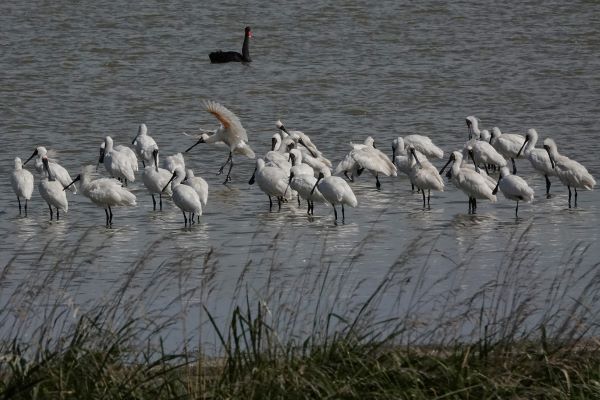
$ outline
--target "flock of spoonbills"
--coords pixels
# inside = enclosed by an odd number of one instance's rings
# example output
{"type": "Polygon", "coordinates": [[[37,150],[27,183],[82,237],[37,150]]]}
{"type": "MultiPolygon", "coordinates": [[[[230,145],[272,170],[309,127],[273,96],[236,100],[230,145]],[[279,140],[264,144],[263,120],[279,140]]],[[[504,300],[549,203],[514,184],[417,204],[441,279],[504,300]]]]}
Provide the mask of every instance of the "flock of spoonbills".
{"type": "MultiPolygon", "coordinates": [[[[577,207],[577,189],[592,190],[596,182],[583,165],[559,153],[555,142],[549,138],[544,139],[543,148],[536,148],[538,135],[535,129],[529,129],[526,135],[504,134],[495,126],[491,132],[479,129],[479,120],[470,115],[466,119],[469,138],[460,151],[452,151],[448,160],[440,172],[428,159],[435,158],[442,159],[445,153],[426,136],[412,135],[393,139],[391,160],[375,146],[374,138],[368,137],[361,144],[351,143],[351,149],[332,172],[332,164],[304,132],[288,130],[280,120],[276,124],[278,130],[272,137],[271,150],[258,160],[249,184],[256,184],[269,198],[270,211],[273,206],[273,196],[277,199],[278,207],[297,196],[299,207],[301,198],[306,201],[308,215],[314,214],[314,203],[329,203],[333,206],[336,223],[338,218],[336,204],[341,206],[342,222],[345,218],[344,205],[356,207],[358,202],[348,182],[354,182],[365,170],[375,178],[377,190],[381,188],[380,176],[397,176],[398,171],[407,175],[413,187],[422,193],[423,207],[429,206],[431,191],[444,191],[443,172],[452,163],[446,175],[454,185],[468,196],[470,213],[476,213],[478,198],[495,202],[498,189],[508,199],[516,202],[515,216],[520,202],[532,202],[535,193],[523,178],[517,175],[516,158],[528,158],[533,168],[546,180],[546,196],[550,197],[551,177],[556,177],[568,188],[570,208],[573,188],[575,193],[574,206],[577,207]],[[499,170],[497,180],[491,177],[491,171],[499,170]],[[511,160],[512,174],[508,167],[507,158],[511,160]]],[[[199,220],[208,199],[208,185],[203,178],[195,176],[191,169],[186,169],[182,152],[166,157],[159,165],[159,146],[148,134],[146,125],[142,123],[132,142],[134,149],[120,145],[116,146],[108,135],[100,145],[100,157],[96,166],[85,166],[73,180],[66,169],[51,159],[52,153],[40,146],[23,164],[20,158],[15,158],[15,168],[11,175],[11,183],[18,200],[20,215],[22,211],[21,199],[25,199],[24,212],[27,216],[27,202],[32,196],[34,177],[22,166],[34,158],[34,167],[40,175],[38,191],[49,207],[51,221],[56,208],[56,217],[68,210],[67,189],[77,194],[75,182],[79,182],[79,191],[96,205],[105,209],[107,227],[113,224],[112,206],[136,206],[136,197],[128,190],[127,183],[135,181],[139,160],[142,164],[141,179],[152,198],[154,211],[157,207],[156,196],[161,210],[163,194],[171,197],[174,204],[183,212],[185,225],[195,223],[195,216],[199,220]],[[91,179],[101,162],[110,178],[91,179]]],[[[238,117],[224,106],[212,101],[204,101],[205,109],[217,118],[220,124],[216,130],[201,130],[185,154],[201,143],[223,143],[229,148],[228,157],[218,170],[220,176],[229,165],[224,184],[230,183],[235,154],[254,159],[255,154],[248,142],[248,136],[238,117]]]]}

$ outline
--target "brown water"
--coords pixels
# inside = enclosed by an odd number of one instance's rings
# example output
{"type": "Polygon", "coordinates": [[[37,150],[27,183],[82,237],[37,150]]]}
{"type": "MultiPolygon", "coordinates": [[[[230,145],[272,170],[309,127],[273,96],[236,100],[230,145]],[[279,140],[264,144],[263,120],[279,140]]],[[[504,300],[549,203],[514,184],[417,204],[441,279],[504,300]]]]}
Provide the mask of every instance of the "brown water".
{"type": "MultiPolygon", "coordinates": [[[[216,127],[214,118],[201,109],[201,99],[217,100],[238,114],[258,155],[268,151],[277,118],[290,128],[306,131],[335,164],[348,152],[348,143],[371,135],[386,153],[394,137],[415,133],[428,135],[447,152],[461,148],[467,137],[465,115],[479,116],[483,128],[500,127],[505,132],[523,132],[533,126],[543,138],[554,137],[561,152],[583,163],[594,176],[600,176],[598,102],[600,79],[599,3],[529,2],[513,5],[423,2],[418,3],[342,1],[317,5],[300,1],[283,5],[233,2],[21,2],[5,1],[0,4],[1,47],[0,126],[3,141],[0,180],[7,189],[0,193],[0,262],[12,267],[2,283],[4,298],[27,279],[63,264],[77,273],[75,279],[60,290],[75,303],[104,298],[142,256],[145,264],[135,279],[138,290],[160,279],[162,269],[185,268],[185,286],[196,287],[207,281],[204,257],[210,248],[217,265],[210,278],[215,288],[207,305],[218,314],[224,313],[238,284],[261,297],[260,289],[274,280],[281,291],[304,293],[298,286],[307,270],[317,274],[324,265],[333,264],[332,274],[362,285],[351,294],[355,302],[366,298],[393,263],[418,241],[409,262],[429,266],[432,281],[466,258],[470,262],[456,287],[468,294],[495,275],[506,258],[510,238],[521,233],[538,254],[531,268],[550,280],[560,273],[564,255],[580,243],[596,243],[599,238],[599,191],[580,192],[578,209],[567,209],[566,189],[553,178],[553,199],[544,199],[544,182],[523,159],[518,162],[520,173],[536,191],[535,203],[521,206],[519,220],[514,219],[514,204],[500,196],[497,204],[480,201],[477,215],[467,215],[467,199],[449,183],[445,192],[433,194],[431,210],[422,210],[420,195],[411,192],[406,177],[382,179],[381,193],[365,175],[352,185],[360,206],[346,210],[346,224],[334,225],[331,207],[316,206],[314,219],[306,217],[304,207],[286,203],[281,212],[269,213],[266,195],[247,183],[253,168],[252,160],[237,158],[230,186],[214,174],[227,155],[222,148],[198,145],[185,161],[210,183],[209,203],[199,225],[184,229],[181,212],[168,200],[163,212],[153,212],[151,199],[138,180],[130,187],[139,199],[137,208],[116,210],[113,230],[104,228],[104,212],[81,196],[69,196],[69,211],[60,222],[49,222],[47,207],[35,189],[28,218],[20,218],[8,178],[16,155],[25,160],[39,144],[58,151],[58,159],[75,176],[83,164],[95,163],[101,138],[110,134],[117,144],[130,144],[139,124],[144,121],[165,155],[185,150],[193,141],[181,132],[216,127]],[[251,64],[210,65],[207,53],[216,49],[240,51],[244,25],[252,25],[251,64]],[[73,259],[64,263],[64,256],[73,253],[73,259]]],[[[156,297],[166,302],[182,289],[175,282],[156,297]]],[[[385,308],[396,299],[382,299],[381,313],[393,312],[385,308]]],[[[594,246],[585,256],[596,261],[600,254],[594,246]]]]}

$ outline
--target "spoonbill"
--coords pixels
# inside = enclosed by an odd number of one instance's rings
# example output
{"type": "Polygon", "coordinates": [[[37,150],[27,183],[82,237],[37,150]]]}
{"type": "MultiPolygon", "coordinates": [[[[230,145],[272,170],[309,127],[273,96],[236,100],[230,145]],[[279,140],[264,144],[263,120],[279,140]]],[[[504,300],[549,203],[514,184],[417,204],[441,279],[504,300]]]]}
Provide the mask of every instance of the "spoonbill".
{"type": "Polygon", "coordinates": [[[125,184],[136,181],[134,172],[138,169],[137,164],[137,158],[132,150],[124,146],[118,146],[118,149],[114,147],[113,139],[109,136],[106,136],[104,141],[100,147],[100,154],[98,164],[102,162],[108,172],[112,177],[121,181],[125,184]]]}
{"type": "Polygon", "coordinates": [[[411,168],[410,174],[411,182],[414,182],[417,187],[421,190],[423,199],[423,207],[425,207],[425,188],[428,192],[427,197],[427,207],[430,203],[430,193],[431,189],[444,192],[444,184],[442,178],[435,167],[428,161],[424,159],[422,163],[417,156],[414,146],[410,145],[408,149],[411,168]]]}
{"type": "MultiPolygon", "coordinates": [[[[50,153],[45,147],[40,146],[35,149],[33,153],[22,165],[26,165],[32,158],[36,157],[35,164],[35,168],[37,172],[41,174],[45,173],[45,168],[43,164],[43,158],[46,157],[47,159],[48,167],[51,173],[53,178],[59,182],[63,187],[69,184],[72,180],[67,170],[59,164],[49,159],[50,153]]],[[[70,190],[74,193],[76,193],[76,188],[72,187],[70,190]]]]}
{"type": "MultiPolygon", "coordinates": [[[[392,141],[392,160],[397,168],[397,170],[403,173],[408,176],[411,183],[411,190],[415,191],[414,190],[414,183],[410,175],[411,171],[411,165],[404,141],[403,137],[398,137],[392,141]]],[[[423,154],[416,150],[415,151],[420,161],[428,161],[427,157],[423,154]]]]}
{"type": "Polygon", "coordinates": [[[475,213],[477,206],[476,199],[488,199],[496,203],[496,196],[492,193],[492,189],[486,182],[485,178],[480,174],[474,170],[461,166],[463,159],[462,154],[458,151],[453,151],[449,159],[449,160],[439,172],[441,175],[447,166],[452,162],[451,172],[451,179],[455,186],[469,196],[469,213],[475,213]]]}
{"type": "Polygon", "coordinates": [[[577,207],[577,189],[592,190],[596,183],[595,179],[593,177],[582,164],[558,153],[556,144],[553,139],[548,138],[544,140],[544,147],[548,153],[555,172],[561,182],[568,187],[569,195],[568,200],[569,208],[571,208],[571,199],[572,195],[571,191],[571,187],[573,187],[575,191],[575,202],[574,206],[577,207]]]}
{"type": "Polygon", "coordinates": [[[159,147],[153,138],[147,134],[148,130],[146,124],[142,123],[139,126],[137,135],[133,139],[132,143],[135,147],[135,151],[137,155],[141,160],[144,168],[146,165],[146,163],[151,163],[153,156],[153,151],[159,147]]]}
{"type": "Polygon", "coordinates": [[[342,212],[342,223],[345,219],[344,208],[344,204],[355,207],[359,204],[352,190],[348,184],[343,178],[336,176],[331,176],[330,170],[326,169],[320,172],[318,177],[311,191],[312,195],[318,189],[326,200],[328,202],[333,206],[335,220],[337,224],[337,211],[335,207],[336,204],[341,204],[342,212]]]}
{"type": "Polygon", "coordinates": [[[300,145],[298,148],[304,153],[309,153],[312,157],[317,159],[331,169],[332,165],[331,161],[324,157],[322,153],[312,141],[308,135],[301,131],[293,130],[295,131],[288,131],[287,129],[279,119],[276,123],[276,125],[283,133],[288,135],[294,142],[300,145]]]}
{"type": "Polygon", "coordinates": [[[27,216],[27,203],[31,198],[33,190],[34,178],[32,173],[22,167],[22,160],[17,156],[14,161],[15,166],[14,170],[11,174],[11,183],[13,190],[17,197],[19,209],[19,214],[21,215],[22,210],[20,198],[25,198],[25,203],[24,208],[25,216],[27,216]]]}
{"type": "Polygon", "coordinates": [[[211,143],[224,142],[229,148],[229,155],[226,161],[220,168],[217,175],[222,174],[225,167],[230,164],[226,178],[223,184],[226,184],[231,181],[230,175],[234,164],[233,159],[233,154],[241,154],[251,159],[255,159],[255,153],[248,144],[248,139],[246,131],[243,127],[238,117],[232,112],[217,102],[211,101],[205,101],[204,105],[207,111],[214,115],[220,121],[220,126],[215,130],[201,130],[202,134],[197,142],[188,148],[185,152],[189,152],[192,148],[201,143],[211,143]]]}
{"type": "Polygon", "coordinates": [[[516,201],[515,217],[518,217],[518,211],[519,201],[523,201],[529,203],[533,202],[534,192],[532,188],[530,188],[526,181],[522,178],[516,175],[511,175],[507,167],[501,167],[498,182],[492,193],[495,195],[499,188],[506,199],[516,201]]]}
{"type": "Polygon", "coordinates": [[[84,166],[82,171],[69,185],[73,185],[80,180],[80,190],[83,195],[91,200],[97,206],[104,208],[106,216],[106,227],[112,226],[113,215],[111,207],[120,206],[136,206],[136,196],[123,186],[118,180],[111,178],[101,178],[92,180],[91,176],[95,168],[93,165],[84,166]]]}
{"type": "MultiPolygon", "coordinates": [[[[159,148],[153,150],[153,156],[148,165],[144,169],[142,176],[142,181],[152,196],[153,204],[153,210],[156,210],[156,201],[154,195],[159,194],[159,202],[160,210],[162,210],[162,199],[163,189],[172,176],[171,172],[165,169],[158,167],[159,148]]],[[[170,196],[173,194],[169,185],[164,193],[170,196]]]]}
{"type": "Polygon", "coordinates": [[[298,196],[306,200],[308,205],[307,212],[308,215],[314,215],[314,200],[325,203],[327,200],[323,196],[318,189],[312,191],[312,189],[317,182],[317,178],[315,178],[314,174],[300,174],[296,175],[292,167],[288,183],[290,187],[298,193],[298,196]]]}
{"type": "MultiPolygon", "coordinates": [[[[421,135],[414,134],[402,137],[405,147],[405,148],[412,145],[415,149],[421,153],[429,158],[443,158],[444,153],[442,149],[435,145],[429,137],[421,135]]],[[[396,139],[399,144],[399,137],[396,139]]]]}
{"type": "Polygon", "coordinates": [[[186,176],[182,183],[186,185],[191,186],[197,193],[204,208],[207,205],[208,193],[208,183],[201,177],[195,176],[193,170],[188,168],[186,171],[186,176]]]}
{"type": "Polygon", "coordinates": [[[173,194],[172,197],[173,201],[182,212],[184,216],[184,225],[188,225],[188,219],[191,226],[194,222],[194,216],[198,215],[198,223],[202,212],[202,205],[197,192],[190,186],[181,184],[181,183],[185,177],[185,172],[181,167],[177,167],[173,173],[171,178],[162,190],[165,191],[170,183],[173,194]],[[187,211],[189,214],[189,219],[185,216],[187,211]]]}
{"type": "MultiPolygon", "coordinates": [[[[397,168],[387,157],[384,153],[374,147],[374,139],[370,136],[365,139],[364,144],[355,144],[351,143],[352,149],[338,165],[336,169],[336,174],[342,172],[348,177],[347,172],[352,172],[352,177],[355,171],[359,176],[363,169],[369,170],[376,179],[376,188],[380,191],[381,185],[378,177],[380,173],[386,176],[397,176],[397,168]]],[[[352,181],[353,178],[347,178],[352,181]]]]}
{"type": "Polygon", "coordinates": [[[548,153],[545,149],[535,148],[538,138],[538,132],[532,128],[527,131],[525,141],[517,154],[517,158],[522,152],[527,157],[534,169],[540,174],[545,177],[546,183],[546,194],[547,198],[551,198],[549,191],[550,191],[551,183],[548,176],[555,176],[556,174],[554,170],[548,153]]]}
{"type": "Polygon", "coordinates": [[[503,157],[512,159],[511,160],[513,168],[512,174],[517,175],[517,170],[515,160],[519,156],[517,156],[526,139],[522,135],[514,134],[503,134],[498,127],[493,127],[491,134],[490,143],[503,157]]]}
{"type": "Polygon", "coordinates": [[[272,196],[276,197],[278,201],[278,208],[280,211],[282,202],[289,197],[287,188],[288,184],[288,175],[286,171],[278,167],[266,165],[264,160],[261,158],[257,159],[255,180],[259,187],[269,198],[270,206],[269,210],[272,211],[272,196]]]}
{"type": "Polygon", "coordinates": [[[48,204],[50,212],[50,220],[53,220],[53,214],[52,207],[56,207],[56,219],[59,220],[59,210],[68,211],[68,203],[64,188],[64,186],[55,178],[50,169],[48,158],[43,155],[42,160],[43,170],[42,177],[38,185],[38,189],[41,196],[48,204]]]}

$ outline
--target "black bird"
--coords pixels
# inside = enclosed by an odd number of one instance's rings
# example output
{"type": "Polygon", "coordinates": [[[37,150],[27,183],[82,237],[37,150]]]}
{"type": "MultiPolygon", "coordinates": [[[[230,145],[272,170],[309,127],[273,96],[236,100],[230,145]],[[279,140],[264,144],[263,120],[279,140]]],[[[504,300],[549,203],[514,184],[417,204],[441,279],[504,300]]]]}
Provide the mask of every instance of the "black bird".
{"type": "Polygon", "coordinates": [[[234,51],[230,51],[224,52],[220,50],[219,51],[211,52],[209,56],[211,63],[241,62],[251,62],[249,50],[249,40],[252,36],[251,28],[248,25],[245,29],[245,35],[241,54],[234,51]]]}

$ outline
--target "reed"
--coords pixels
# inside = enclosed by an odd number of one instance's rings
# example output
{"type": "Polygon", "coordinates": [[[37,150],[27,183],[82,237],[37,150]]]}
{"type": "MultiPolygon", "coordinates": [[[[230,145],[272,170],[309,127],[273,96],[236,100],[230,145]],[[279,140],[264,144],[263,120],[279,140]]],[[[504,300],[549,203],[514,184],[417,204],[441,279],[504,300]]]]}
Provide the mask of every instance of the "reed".
{"type": "MultiPolygon", "coordinates": [[[[365,267],[364,251],[378,239],[374,230],[341,261],[329,257],[327,234],[295,277],[280,273],[288,257],[275,243],[257,259],[250,257],[241,268],[230,299],[220,298],[219,249],[183,251],[176,259],[152,263],[152,256],[163,238],[152,244],[115,280],[119,283],[109,294],[83,302],[74,300],[90,254],[99,253],[107,243],[99,243],[85,254],[78,246],[68,249],[50,239],[42,256],[31,265],[31,273],[14,286],[12,277],[20,268],[14,256],[0,272],[0,284],[4,288],[0,313],[0,392],[3,398],[125,398],[129,399],[216,398],[372,398],[376,399],[487,398],[600,398],[600,364],[597,302],[600,286],[598,263],[588,258],[588,244],[574,243],[564,251],[555,276],[549,281],[539,262],[541,249],[530,242],[528,228],[516,229],[494,274],[487,281],[465,288],[463,283],[476,266],[473,246],[456,259],[436,251],[436,242],[444,236],[417,239],[406,246],[383,275],[372,279],[357,279],[356,269],[365,267]],[[252,285],[247,278],[252,268],[263,268],[264,282],[252,285]],[[178,293],[167,298],[163,293],[178,293]]],[[[274,234],[274,240],[286,234],[283,230],[274,234]]]]}

